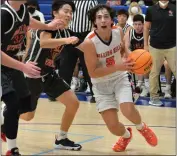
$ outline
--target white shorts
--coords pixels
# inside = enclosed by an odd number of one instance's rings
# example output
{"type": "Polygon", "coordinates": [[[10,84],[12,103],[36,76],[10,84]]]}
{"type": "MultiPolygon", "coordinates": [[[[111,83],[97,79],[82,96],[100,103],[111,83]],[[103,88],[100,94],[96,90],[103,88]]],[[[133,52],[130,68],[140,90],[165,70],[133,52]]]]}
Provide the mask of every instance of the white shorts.
{"type": "Polygon", "coordinates": [[[130,81],[127,73],[112,80],[108,80],[107,82],[102,82],[93,84],[93,90],[96,102],[96,105],[98,112],[102,112],[106,110],[111,109],[113,108],[118,110],[119,104],[127,102],[133,102],[132,90],[130,81]]]}

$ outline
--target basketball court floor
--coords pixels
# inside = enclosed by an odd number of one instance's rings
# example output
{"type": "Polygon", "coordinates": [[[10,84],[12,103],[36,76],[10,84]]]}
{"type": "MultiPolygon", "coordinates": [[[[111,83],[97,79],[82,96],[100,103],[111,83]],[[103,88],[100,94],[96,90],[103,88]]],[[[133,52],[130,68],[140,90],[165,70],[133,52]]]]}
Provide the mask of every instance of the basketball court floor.
{"type": "MultiPolygon", "coordinates": [[[[20,121],[19,131],[18,138],[18,146],[22,155],[175,155],[176,147],[176,136],[175,134],[176,130],[175,121],[176,109],[171,107],[156,107],[144,105],[136,105],[141,114],[144,122],[148,124],[155,132],[159,140],[158,146],[154,147],[149,146],[144,139],[138,132],[133,124],[131,123],[121,115],[121,112],[119,112],[119,116],[120,120],[127,126],[125,127],[131,126],[133,129],[133,138],[125,152],[116,153],[112,151],[111,146],[116,142],[118,138],[112,135],[107,129],[100,115],[96,110],[95,104],[91,104],[87,102],[81,102],[77,115],[70,130],[68,137],[76,142],[81,144],[83,147],[81,151],[70,151],[60,150],[54,149],[55,134],[59,131],[61,120],[62,115],[65,107],[61,104],[56,102],[50,102],[45,98],[39,100],[39,102],[35,118],[31,122],[20,121]]],[[[2,154],[5,154],[6,150],[6,143],[2,143],[2,154]]]]}

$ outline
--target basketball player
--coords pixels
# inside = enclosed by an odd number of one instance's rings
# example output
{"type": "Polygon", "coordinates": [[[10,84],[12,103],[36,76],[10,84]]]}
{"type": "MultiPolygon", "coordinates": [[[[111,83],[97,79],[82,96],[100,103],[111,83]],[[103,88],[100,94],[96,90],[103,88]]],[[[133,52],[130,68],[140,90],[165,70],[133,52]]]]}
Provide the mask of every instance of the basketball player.
{"type": "MultiPolygon", "coordinates": [[[[62,118],[62,120],[59,134],[56,137],[55,144],[56,148],[62,149],[73,150],[81,150],[81,145],[75,143],[67,138],[67,133],[71,125],[76,113],[79,106],[79,102],[75,94],[71,91],[69,86],[63,79],[59,77],[57,72],[55,70],[55,58],[59,55],[62,50],[64,46],[73,46],[70,44],[75,44],[79,41],[77,37],[72,37],[70,30],[66,29],[59,29],[55,31],[37,31],[35,35],[32,36],[31,44],[26,58],[25,59],[26,62],[30,61],[37,62],[37,66],[41,68],[41,77],[36,79],[31,78],[27,76],[27,82],[30,89],[32,96],[32,100],[31,102],[32,106],[32,111],[21,115],[21,118],[28,121],[34,117],[39,97],[42,92],[44,92],[51,97],[64,104],[66,108],[62,118]]],[[[67,28],[69,23],[72,18],[72,13],[75,9],[75,6],[73,2],[64,0],[54,1],[52,5],[52,10],[54,19],[62,19],[65,24],[67,28]]]]}
{"type": "Polygon", "coordinates": [[[132,138],[132,128],[126,128],[119,120],[117,115],[118,105],[120,106],[120,109],[125,117],[133,123],[135,124],[137,129],[151,146],[157,146],[157,138],[153,131],[142,121],[141,117],[132,100],[132,94],[131,85],[129,81],[127,71],[131,70],[134,63],[129,59],[122,60],[120,52],[123,50],[123,32],[119,29],[112,27],[113,24],[114,12],[109,6],[103,5],[99,5],[90,10],[89,16],[94,25],[97,28],[89,34],[84,42],[77,47],[84,52],[84,56],[85,58],[88,71],[92,79],[94,93],[96,101],[96,106],[98,111],[101,115],[108,128],[111,133],[117,136],[121,136],[113,147],[113,151],[119,152],[124,151],[132,138]]]}
{"type": "MultiPolygon", "coordinates": [[[[16,144],[16,140],[18,128],[19,114],[19,108],[25,112],[29,111],[30,103],[30,93],[27,86],[23,73],[17,70],[3,66],[1,66],[1,70],[2,92],[2,100],[7,106],[3,113],[4,121],[4,130],[6,135],[8,151],[7,151],[6,155],[20,155],[16,144]],[[14,80],[13,74],[15,73],[18,76],[14,78],[18,82],[17,87],[13,86],[14,80]],[[16,90],[20,90],[18,92],[22,97],[17,96],[16,90]]],[[[10,0],[5,2],[5,4],[1,5],[1,49],[3,57],[8,58],[3,54],[5,53],[9,56],[17,59],[15,55],[16,55],[21,48],[24,38],[25,38],[28,27],[29,26],[36,29],[50,29],[55,30],[60,24],[63,25],[62,21],[58,20],[54,21],[47,25],[39,22],[29,17],[29,14],[25,5],[24,6],[25,0],[17,1],[12,1],[10,0]]],[[[34,67],[35,64],[26,63],[28,64],[24,66],[27,68],[27,74],[32,75],[33,78],[39,75],[39,68],[34,67]]],[[[3,64],[6,64],[3,60],[3,64]]],[[[2,139],[2,134],[1,137],[2,139]]]]}
{"type": "MultiPolygon", "coordinates": [[[[128,53],[129,53],[137,49],[143,49],[144,47],[144,40],[143,33],[144,21],[144,17],[142,15],[138,14],[133,17],[133,28],[129,29],[125,35],[124,39],[125,41],[125,48],[128,53]]],[[[149,90],[149,73],[145,75],[138,75],[138,83],[135,89],[135,92],[140,93],[142,94],[139,95],[144,97],[148,96],[149,90]],[[143,78],[144,80],[144,84],[145,84],[143,88],[142,93],[141,91],[141,89],[143,82],[143,78]]]]}
{"type": "Polygon", "coordinates": [[[128,12],[124,9],[120,9],[117,14],[117,16],[118,22],[116,26],[120,26],[122,29],[124,34],[129,30],[132,28],[127,22],[129,16],[128,12]]]}

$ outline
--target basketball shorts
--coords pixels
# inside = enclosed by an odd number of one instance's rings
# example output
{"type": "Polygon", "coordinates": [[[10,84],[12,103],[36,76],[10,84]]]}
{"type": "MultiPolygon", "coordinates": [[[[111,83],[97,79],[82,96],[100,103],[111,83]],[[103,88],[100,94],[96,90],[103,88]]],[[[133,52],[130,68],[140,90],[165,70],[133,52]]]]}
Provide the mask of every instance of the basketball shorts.
{"type": "Polygon", "coordinates": [[[96,107],[99,113],[109,109],[117,109],[118,111],[119,104],[122,104],[126,102],[133,102],[132,89],[131,84],[129,80],[128,74],[125,74],[111,80],[109,80],[105,82],[101,82],[93,84],[93,90],[96,102],[96,107]]]}
{"type": "Polygon", "coordinates": [[[29,92],[28,86],[26,82],[26,80],[23,73],[21,71],[15,70],[11,69],[13,70],[4,71],[6,70],[2,69],[1,74],[1,78],[2,92],[2,96],[11,92],[16,92],[16,94],[17,94],[19,98],[23,98],[30,95],[30,90],[29,92]]]}
{"type": "MultiPolygon", "coordinates": [[[[6,71],[3,69],[1,73],[1,79],[2,91],[2,95],[1,100],[3,101],[4,96],[12,92],[14,92],[17,97],[18,101],[18,105],[17,106],[19,110],[19,114],[25,113],[31,111],[31,95],[27,85],[26,80],[23,73],[21,71],[15,70],[10,70],[6,71]]],[[[11,107],[11,105],[7,106],[10,107],[11,107]]],[[[12,105],[14,104],[13,102],[12,105]]]]}
{"type": "Polygon", "coordinates": [[[31,92],[31,98],[32,96],[31,103],[32,111],[34,111],[36,109],[38,100],[41,94],[41,93],[45,93],[50,97],[55,99],[56,98],[63,94],[65,92],[69,90],[70,90],[70,86],[60,77],[59,77],[57,73],[54,72],[54,73],[48,75],[42,78],[34,79],[30,78],[26,78],[28,85],[29,88],[31,92]]]}

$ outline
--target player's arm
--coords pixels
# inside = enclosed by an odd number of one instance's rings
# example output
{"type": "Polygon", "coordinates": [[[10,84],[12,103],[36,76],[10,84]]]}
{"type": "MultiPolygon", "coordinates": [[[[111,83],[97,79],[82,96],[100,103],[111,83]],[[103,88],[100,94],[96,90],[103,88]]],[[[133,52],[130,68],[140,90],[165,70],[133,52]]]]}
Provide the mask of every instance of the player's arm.
{"type": "Polygon", "coordinates": [[[62,45],[69,44],[75,44],[80,40],[76,37],[62,38],[57,39],[53,38],[52,37],[52,33],[48,33],[50,32],[43,31],[40,35],[40,47],[43,48],[55,48],[62,45]]]}
{"type": "Polygon", "coordinates": [[[39,21],[31,17],[30,18],[30,23],[29,27],[33,28],[31,29],[47,30],[52,30],[63,29],[64,28],[64,24],[62,20],[58,19],[52,20],[50,23],[46,24],[39,21]]]}
{"type": "Polygon", "coordinates": [[[125,51],[129,54],[131,52],[130,49],[130,31],[131,30],[127,31],[124,37],[125,49],[125,51]]]}
{"type": "Polygon", "coordinates": [[[41,70],[40,68],[36,66],[36,63],[30,62],[26,63],[26,64],[22,62],[16,60],[6,54],[2,51],[1,52],[1,64],[10,68],[16,69],[21,71],[30,76],[31,78],[35,78],[40,76],[40,70],[41,70]]]}
{"type": "Polygon", "coordinates": [[[107,67],[99,67],[98,64],[98,60],[95,47],[91,40],[87,39],[82,43],[77,47],[77,48],[83,52],[84,52],[84,56],[86,64],[90,77],[95,78],[102,77],[117,71],[119,70],[122,71],[130,70],[130,67],[132,70],[132,65],[135,63],[130,62],[125,65],[126,64],[121,64],[117,65],[117,64],[107,67]]]}

